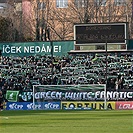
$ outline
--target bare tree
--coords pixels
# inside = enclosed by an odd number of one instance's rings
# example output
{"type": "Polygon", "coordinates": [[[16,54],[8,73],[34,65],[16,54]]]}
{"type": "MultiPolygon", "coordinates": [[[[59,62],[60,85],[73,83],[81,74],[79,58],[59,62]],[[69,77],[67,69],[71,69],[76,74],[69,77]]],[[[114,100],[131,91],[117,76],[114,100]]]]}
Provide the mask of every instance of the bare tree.
{"type": "Polygon", "coordinates": [[[8,34],[7,39],[9,41],[22,41],[23,39],[23,33],[22,28],[23,30],[22,21],[23,21],[22,18],[22,0],[6,0],[4,4],[6,5],[5,9],[6,15],[3,17],[7,19],[6,20],[10,21],[10,24],[7,33],[8,34]]]}
{"type": "MultiPolygon", "coordinates": [[[[128,18],[129,16],[127,15],[128,11],[130,5],[126,3],[122,3],[121,5],[116,5],[118,4],[113,2],[115,1],[108,0],[104,1],[100,0],[99,1],[95,0],[92,1],[88,0],[74,0],[70,2],[67,8],[55,8],[51,7],[50,14],[48,14],[48,16],[50,15],[50,17],[49,25],[52,30],[54,36],[53,37],[54,39],[65,40],[73,39],[73,25],[76,23],[99,23],[118,22],[127,22],[129,18],[128,18]]],[[[52,4],[53,3],[49,4],[52,5],[52,4]]]]}
{"type": "Polygon", "coordinates": [[[48,2],[48,0],[33,0],[32,2],[31,0],[30,7],[31,7],[29,11],[30,13],[27,15],[24,14],[24,25],[25,25],[24,29],[26,36],[25,34],[25,38],[35,38],[31,40],[42,41],[48,40],[46,38],[46,31],[48,32],[47,28],[46,30],[47,24],[47,12],[48,6],[47,8],[48,2]]]}
{"type": "Polygon", "coordinates": [[[0,15],[0,41],[4,41],[3,42],[7,41],[11,41],[12,39],[11,40],[11,35],[9,31],[10,31],[11,19],[9,18],[1,17],[0,15]]]}
{"type": "Polygon", "coordinates": [[[121,3],[119,6],[119,3],[115,3],[114,1],[110,0],[102,1],[104,0],[91,0],[93,1],[87,0],[73,0],[68,4],[67,8],[57,8],[56,5],[55,1],[45,0],[34,0],[32,1],[31,2],[32,6],[31,4],[32,9],[31,10],[31,14],[28,19],[24,19],[25,21],[24,22],[26,34],[35,38],[35,40],[47,41],[48,40],[72,40],[74,35],[73,34],[73,27],[75,23],[98,23],[119,22],[129,22],[130,28],[131,26],[131,21],[132,23],[131,14],[131,8],[132,6],[130,1],[125,1],[125,3],[121,3]]]}

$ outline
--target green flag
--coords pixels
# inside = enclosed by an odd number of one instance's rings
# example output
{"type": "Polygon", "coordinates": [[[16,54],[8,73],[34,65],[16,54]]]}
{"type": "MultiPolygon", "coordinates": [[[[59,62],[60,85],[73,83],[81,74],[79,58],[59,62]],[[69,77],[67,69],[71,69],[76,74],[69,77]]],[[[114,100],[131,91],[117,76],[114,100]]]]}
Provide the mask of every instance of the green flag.
{"type": "Polygon", "coordinates": [[[17,102],[18,101],[18,97],[19,91],[12,91],[8,90],[6,93],[6,99],[11,102],[17,102]]]}

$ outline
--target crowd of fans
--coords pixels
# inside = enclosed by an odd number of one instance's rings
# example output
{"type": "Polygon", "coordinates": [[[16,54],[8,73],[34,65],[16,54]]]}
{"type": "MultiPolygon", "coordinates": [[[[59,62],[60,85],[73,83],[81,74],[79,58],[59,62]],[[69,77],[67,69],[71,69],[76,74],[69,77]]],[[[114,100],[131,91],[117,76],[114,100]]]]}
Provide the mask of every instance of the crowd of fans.
{"type": "Polygon", "coordinates": [[[106,84],[107,82],[107,89],[110,90],[129,89],[133,89],[133,77],[132,60],[132,56],[128,55],[122,55],[112,54],[114,55],[108,54],[107,56],[104,54],[73,54],[65,56],[61,57],[41,56],[38,56],[40,55],[25,57],[6,57],[2,56],[1,58],[0,67],[0,90],[4,91],[9,90],[11,90],[32,91],[32,86],[35,85],[65,85],[86,84],[106,84]]]}

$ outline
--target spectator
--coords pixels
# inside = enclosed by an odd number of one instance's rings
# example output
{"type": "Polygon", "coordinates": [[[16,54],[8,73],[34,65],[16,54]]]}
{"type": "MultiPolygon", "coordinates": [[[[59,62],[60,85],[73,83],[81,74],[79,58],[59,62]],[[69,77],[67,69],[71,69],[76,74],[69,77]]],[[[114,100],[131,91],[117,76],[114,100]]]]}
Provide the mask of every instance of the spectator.
{"type": "MultiPolygon", "coordinates": [[[[32,85],[36,84],[49,85],[51,84],[56,85],[63,85],[67,84],[71,85],[76,84],[76,79],[79,77],[84,77],[87,79],[85,82],[88,82],[88,84],[105,84],[106,82],[106,73],[108,79],[107,86],[108,90],[113,90],[117,88],[116,85],[118,80],[118,89],[125,89],[124,82],[125,78],[131,78],[133,72],[132,68],[133,68],[131,64],[130,68],[132,69],[128,69],[127,65],[123,64],[123,63],[127,62],[131,62],[131,61],[130,57],[124,56],[126,57],[122,56],[121,57],[115,54],[113,57],[110,53],[108,56],[106,61],[106,56],[103,54],[96,54],[96,57],[91,54],[81,54],[79,55],[71,55],[71,57],[67,56],[60,57],[53,57],[54,63],[52,63],[51,58],[52,57],[46,56],[33,56],[17,58],[15,57],[2,57],[3,59],[1,63],[1,65],[5,66],[6,64],[7,68],[6,67],[0,70],[1,75],[0,82],[0,90],[9,90],[7,89],[14,90],[23,90],[28,91],[28,90],[32,91],[32,85]],[[119,76],[118,73],[123,73],[124,75],[123,76],[119,76]],[[108,59],[108,64],[105,63],[108,59]],[[113,77],[111,78],[109,80],[109,77],[113,77]],[[107,69],[107,73],[106,72],[107,69]]],[[[83,82],[81,83],[85,84],[83,80],[83,82]]]]}

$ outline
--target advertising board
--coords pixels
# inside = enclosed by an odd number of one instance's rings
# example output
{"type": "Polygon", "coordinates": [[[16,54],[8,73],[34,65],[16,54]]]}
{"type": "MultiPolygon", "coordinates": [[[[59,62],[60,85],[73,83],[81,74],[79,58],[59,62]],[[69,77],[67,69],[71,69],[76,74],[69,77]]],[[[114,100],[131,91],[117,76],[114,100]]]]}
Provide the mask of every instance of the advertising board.
{"type": "Polygon", "coordinates": [[[37,104],[33,105],[33,104],[32,102],[7,102],[5,105],[5,109],[8,110],[33,110],[33,107],[34,106],[35,106],[34,109],[37,110],[57,110],[61,109],[61,105],[60,102],[42,102],[44,103],[40,102],[41,103],[38,102],[37,104]]]}
{"type": "MultiPolygon", "coordinates": [[[[105,102],[99,102],[93,101],[95,102],[79,101],[64,101],[62,102],[39,102],[34,105],[32,104],[34,103],[30,102],[6,102],[4,106],[4,109],[7,110],[34,110],[32,109],[37,110],[61,110],[59,109],[66,110],[104,110],[105,108],[105,102]],[[34,109],[33,107],[34,106],[34,109]]],[[[133,101],[110,101],[112,102],[108,102],[106,103],[107,109],[108,110],[133,110],[133,101]]]]}
{"type": "Polygon", "coordinates": [[[133,101],[117,101],[116,104],[116,108],[115,106],[116,110],[133,110],[133,101]]]}
{"type": "MultiPolygon", "coordinates": [[[[77,110],[78,109],[87,110],[85,109],[92,110],[104,110],[105,108],[105,103],[103,102],[89,102],[85,101],[87,102],[83,101],[85,102],[79,101],[81,102],[68,101],[64,101],[66,102],[61,102],[61,108],[64,110],[68,110],[72,109],[77,110]]],[[[116,109],[115,108],[115,102],[107,102],[107,109],[112,110],[116,109]]]]}

